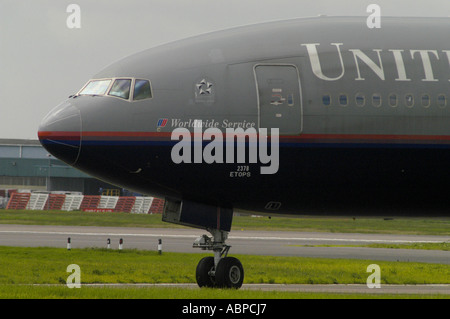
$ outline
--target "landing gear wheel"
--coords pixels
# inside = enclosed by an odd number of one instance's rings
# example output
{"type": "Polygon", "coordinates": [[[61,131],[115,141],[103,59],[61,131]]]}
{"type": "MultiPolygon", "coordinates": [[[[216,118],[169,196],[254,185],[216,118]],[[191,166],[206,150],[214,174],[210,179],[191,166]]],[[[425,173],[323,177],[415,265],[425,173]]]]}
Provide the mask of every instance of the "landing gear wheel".
{"type": "Polygon", "coordinates": [[[242,286],[244,278],[244,272],[243,267],[241,263],[237,258],[231,257],[225,257],[220,260],[217,266],[215,274],[215,280],[218,287],[239,289],[242,286]]]}
{"type": "Polygon", "coordinates": [[[214,264],[214,257],[203,257],[205,258],[201,259],[197,266],[196,271],[196,277],[197,283],[199,287],[210,287],[208,288],[216,287],[216,284],[215,277],[211,275],[213,273],[215,265],[214,264]]]}
{"type": "Polygon", "coordinates": [[[205,235],[203,235],[195,240],[193,244],[193,248],[200,248],[203,250],[212,250],[214,253],[214,257],[205,257],[198,264],[196,272],[196,279],[199,286],[204,287],[231,288],[238,289],[242,286],[244,278],[244,272],[242,264],[237,258],[231,257],[227,257],[227,255],[231,246],[225,244],[228,234],[228,232],[216,229],[207,229],[213,236],[212,238],[205,235]]]}

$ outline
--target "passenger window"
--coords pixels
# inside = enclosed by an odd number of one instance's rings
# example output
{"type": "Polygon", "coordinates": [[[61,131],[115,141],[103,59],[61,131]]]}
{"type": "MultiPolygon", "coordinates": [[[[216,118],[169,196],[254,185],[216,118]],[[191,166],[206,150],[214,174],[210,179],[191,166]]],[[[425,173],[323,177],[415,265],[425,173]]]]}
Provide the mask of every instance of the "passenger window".
{"type": "Polygon", "coordinates": [[[389,97],[389,105],[392,107],[397,107],[398,105],[398,99],[397,94],[391,94],[389,97]]]}
{"type": "Polygon", "coordinates": [[[447,99],[445,94],[441,94],[439,95],[438,96],[438,100],[437,98],[438,104],[438,106],[442,108],[446,107],[447,105],[447,99]]]}
{"type": "Polygon", "coordinates": [[[365,105],[365,98],[364,94],[360,93],[357,93],[355,97],[355,101],[357,106],[362,107],[365,105]]]}
{"type": "Polygon", "coordinates": [[[106,79],[108,80],[91,80],[82,90],[79,94],[80,95],[104,95],[110,84],[112,80],[110,79],[106,79]]]}
{"type": "Polygon", "coordinates": [[[141,100],[145,99],[152,98],[150,83],[148,80],[140,80],[136,79],[135,82],[133,100],[141,100]]]}
{"type": "Polygon", "coordinates": [[[323,104],[326,106],[330,106],[331,104],[331,96],[329,95],[324,95],[322,98],[323,104]]]}
{"type": "Polygon", "coordinates": [[[406,107],[411,108],[414,106],[414,96],[412,94],[409,94],[405,95],[405,103],[406,107]]]}
{"type": "Polygon", "coordinates": [[[343,94],[342,93],[339,97],[339,104],[342,106],[347,106],[348,104],[348,99],[347,95],[343,94]]]}
{"type": "Polygon", "coordinates": [[[373,106],[378,107],[380,107],[382,102],[381,95],[377,93],[373,94],[372,98],[372,102],[373,106]]]}
{"type": "Polygon", "coordinates": [[[426,108],[430,107],[431,103],[430,96],[426,94],[422,95],[422,106],[426,108]]]}
{"type": "Polygon", "coordinates": [[[125,99],[129,99],[131,83],[131,79],[116,79],[114,83],[109,92],[108,95],[117,97],[125,99]]]}

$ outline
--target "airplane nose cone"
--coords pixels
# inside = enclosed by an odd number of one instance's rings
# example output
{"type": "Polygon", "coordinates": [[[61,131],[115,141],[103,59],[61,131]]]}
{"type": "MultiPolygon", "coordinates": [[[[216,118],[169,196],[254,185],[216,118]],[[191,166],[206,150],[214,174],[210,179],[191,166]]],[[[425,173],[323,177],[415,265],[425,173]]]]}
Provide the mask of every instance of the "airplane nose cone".
{"type": "Polygon", "coordinates": [[[79,109],[68,102],[63,102],[51,111],[42,121],[39,127],[38,135],[40,142],[47,151],[54,156],[70,165],[73,165],[77,162],[81,148],[81,117],[79,109]]]}

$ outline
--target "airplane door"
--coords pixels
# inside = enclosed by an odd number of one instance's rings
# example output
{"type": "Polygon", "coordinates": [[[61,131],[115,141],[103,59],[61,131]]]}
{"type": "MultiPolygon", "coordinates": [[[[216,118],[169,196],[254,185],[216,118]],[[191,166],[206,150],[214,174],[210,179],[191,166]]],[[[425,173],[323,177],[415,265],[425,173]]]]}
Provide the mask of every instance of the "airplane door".
{"type": "Polygon", "coordinates": [[[297,135],[301,133],[302,129],[302,107],[300,79],[298,70],[295,65],[260,65],[255,66],[254,70],[255,74],[258,97],[259,117],[259,128],[279,128],[280,135],[297,135]]]}

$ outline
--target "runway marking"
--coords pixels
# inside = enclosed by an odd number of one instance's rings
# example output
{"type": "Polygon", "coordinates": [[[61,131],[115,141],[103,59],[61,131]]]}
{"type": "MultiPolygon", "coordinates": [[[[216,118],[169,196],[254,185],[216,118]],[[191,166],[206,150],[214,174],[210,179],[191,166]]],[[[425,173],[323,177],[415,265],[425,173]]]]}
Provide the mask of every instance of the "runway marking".
{"type": "MultiPolygon", "coordinates": [[[[228,239],[249,240],[267,240],[290,241],[321,241],[344,242],[355,242],[378,243],[396,243],[400,244],[402,243],[406,244],[411,243],[442,243],[447,241],[437,240],[408,240],[386,239],[366,239],[344,238],[331,238],[309,237],[286,237],[264,236],[229,236],[228,239]]],[[[0,231],[0,234],[4,233],[17,234],[26,234],[49,235],[61,235],[72,236],[76,235],[81,236],[106,236],[141,237],[177,238],[190,238],[195,239],[200,236],[194,235],[159,234],[152,234],[120,233],[102,233],[98,232],[94,233],[90,232],[69,232],[47,231],[0,231]]]]}

